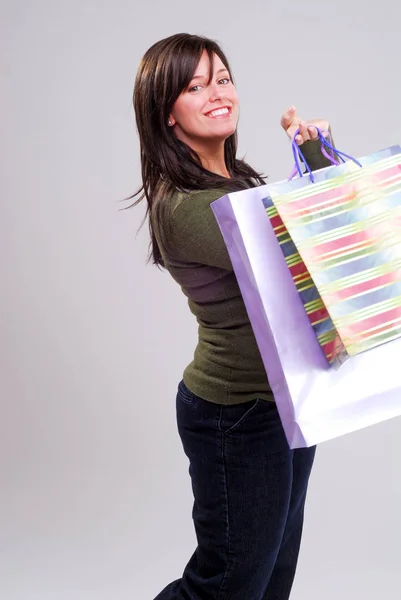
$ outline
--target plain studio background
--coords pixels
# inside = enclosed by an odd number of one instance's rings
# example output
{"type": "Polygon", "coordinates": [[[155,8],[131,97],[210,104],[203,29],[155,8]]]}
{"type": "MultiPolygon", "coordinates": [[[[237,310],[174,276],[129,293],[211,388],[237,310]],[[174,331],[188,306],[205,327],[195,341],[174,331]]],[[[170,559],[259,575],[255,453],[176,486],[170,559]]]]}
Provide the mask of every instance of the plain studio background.
{"type": "MultiPolygon", "coordinates": [[[[5,600],[151,600],[170,580],[179,576],[195,545],[191,519],[192,498],[186,463],[175,426],[175,390],[184,368],[191,359],[196,339],[196,324],[177,285],[165,274],[145,264],[148,239],[146,227],[135,237],[144,209],[117,210],[128,204],[117,201],[131,194],[140,182],[138,146],[131,103],[134,78],[142,54],[155,40],[180,31],[205,34],[221,42],[232,64],[241,100],[240,153],[273,180],[285,177],[292,167],[290,146],[279,126],[280,113],[293,102],[306,118],[329,117],[338,147],[357,156],[401,142],[399,59],[400,5],[392,0],[369,4],[359,0],[291,2],[287,0],[207,3],[113,0],[1,1],[2,76],[1,193],[1,266],[0,565],[0,597],[5,600]]],[[[311,483],[302,552],[293,600],[397,598],[401,584],[401,480],[401,423],[399,419],[320,445],[311,483]]]]}

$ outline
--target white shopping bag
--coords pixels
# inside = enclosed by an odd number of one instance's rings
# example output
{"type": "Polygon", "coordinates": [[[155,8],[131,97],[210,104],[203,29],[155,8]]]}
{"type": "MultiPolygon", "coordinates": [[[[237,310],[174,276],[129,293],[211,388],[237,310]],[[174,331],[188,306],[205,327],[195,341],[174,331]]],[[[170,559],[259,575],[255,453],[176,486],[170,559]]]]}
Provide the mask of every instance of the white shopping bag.
{"type": "Polygon", "coordinates": [[[291,448],[307,447],[380,422],[401,415],[401,338],[351,358],[337,370],[329,365],[318,343],[261,200],[268,195],[268,185],[255,188],[228,194],[211,204],[226,243],[274,395],[289,444],[291,448]]]}

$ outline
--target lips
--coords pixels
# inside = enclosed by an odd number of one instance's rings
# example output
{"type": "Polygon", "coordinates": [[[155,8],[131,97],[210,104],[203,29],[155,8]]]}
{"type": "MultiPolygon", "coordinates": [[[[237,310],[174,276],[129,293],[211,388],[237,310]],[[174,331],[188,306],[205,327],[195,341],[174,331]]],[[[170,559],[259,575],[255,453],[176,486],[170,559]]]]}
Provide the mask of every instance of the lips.
{"type": "Polygon", "coordinates": [[[206,113],[205,112],[205,116],[207,116],[211,118],[222,118],[230,116],[232,113],[232,108],[228,106],[224,106],[213,109],[213,110],[206,113]]]}

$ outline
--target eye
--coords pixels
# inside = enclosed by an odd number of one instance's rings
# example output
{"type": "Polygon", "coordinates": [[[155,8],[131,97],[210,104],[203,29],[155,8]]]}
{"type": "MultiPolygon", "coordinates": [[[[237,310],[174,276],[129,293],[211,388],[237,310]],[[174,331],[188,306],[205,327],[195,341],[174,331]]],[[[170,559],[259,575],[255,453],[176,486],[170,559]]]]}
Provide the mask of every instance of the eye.
{"type": "Polygon", "coordinates": [[[188,91],[191,92],[195,92],[200,91],[198,90],[202,87],[200,85],[196,85],[191,87],[190,87],[188,91]]]}
{"type": "Polygon", "coordinates": [[[219,80],[218,83],[220,83],[224,85],[228,85],[226,84],[230,83],[230,79],[228,78],[223,78],[219,80]]]}

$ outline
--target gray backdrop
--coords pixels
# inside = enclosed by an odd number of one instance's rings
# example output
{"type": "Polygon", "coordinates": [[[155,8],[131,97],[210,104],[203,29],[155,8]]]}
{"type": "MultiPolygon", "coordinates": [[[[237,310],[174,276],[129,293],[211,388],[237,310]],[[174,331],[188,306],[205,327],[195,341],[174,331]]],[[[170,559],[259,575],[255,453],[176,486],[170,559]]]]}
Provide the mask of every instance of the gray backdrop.
{"type": "MultiPolygon", "coordinates": [[[[144,208],[122,211],[118,200],[132,193],[140,181],[138,147],[131,104],[134,77],[142,54],[155,40],[180,31],[204,34],[219,39],[231,60],[242,103],[239,152],[274,180],[286,176],[292,165],[289,145],[279,125],[280,113],[293,102],[306,118],[330,118],[338,147],[358,156],[401,141],[399,42],[400,5],[393,0],[369,4],[361,0],[291,2],[287,0],[200,3],[186,1],[70,0],[1,0],[2,77],[1,238],[0,597],[5,600],[151,600],[171,579],[178,577],[194,548],[190,483],[175,424],[175,390],[183,369],[191,359],[196,339],[196,326],[179,289],[169,276],[146,264],[147,228],[135,237],[144,208]]],[[[396,420],[320,445],[310,489],[303,546],[293,600],[362,600],[398,597],[401,584],[401,484],[400,480],[401,420],[396,420]]]]}

